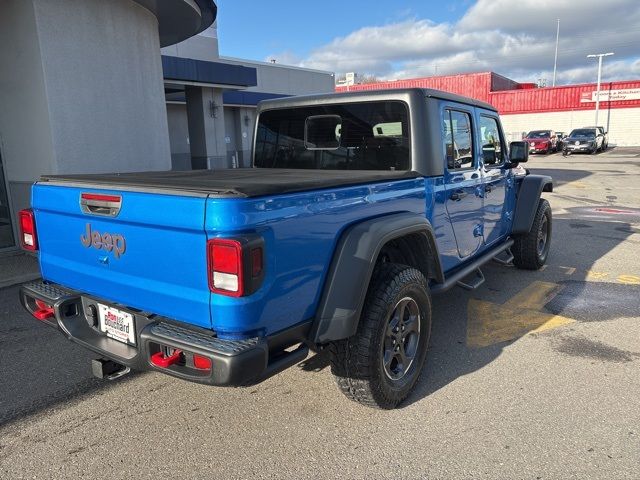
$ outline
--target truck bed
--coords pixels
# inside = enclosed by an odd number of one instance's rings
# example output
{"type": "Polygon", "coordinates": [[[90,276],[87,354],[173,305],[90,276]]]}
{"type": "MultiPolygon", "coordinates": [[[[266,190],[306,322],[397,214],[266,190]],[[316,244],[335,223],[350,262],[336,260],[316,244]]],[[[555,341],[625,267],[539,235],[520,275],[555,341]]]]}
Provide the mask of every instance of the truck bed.
{"type": "Polygon", "coordinates": [[[181,171],[159,171],[127,173],[69,175],[46,175],[41,178],[41,182],[62,183],[81,186],[100,186],[131,189],[138,191],[151,190],[174,191],[182,193],[211,194],[225,196],[256,197],[313,190],[414,178],[420,177],[419,173],[411,171],[332,170],[302,169],[241,168],[235,169],[181,171]]]}

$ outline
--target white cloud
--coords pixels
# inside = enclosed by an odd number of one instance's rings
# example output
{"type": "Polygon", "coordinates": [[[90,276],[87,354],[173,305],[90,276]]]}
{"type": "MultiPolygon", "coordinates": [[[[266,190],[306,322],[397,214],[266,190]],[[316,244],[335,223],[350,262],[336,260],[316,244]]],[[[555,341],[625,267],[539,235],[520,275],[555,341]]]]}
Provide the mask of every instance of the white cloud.
{"type": "Polygon", "coordinates": [[[427,19],[409,18],[384,25],[364,27],[314,50],[308,57],[301,60],[292,55],[273,55],[281,63],[289,63],[341,73],[353,71],[390,79],[490,70],[521,81],[534,81],[539,78],[546,78],[551,83],[555,45],[556,18],[560,18],[560,35],[558,65],[558,83],[592,82],[596,74],[595,61],[586,58],[586,54],[613,51],[617,55],[604,61],[603,76],[604,81],[635,78],[640,76],[640,3],[636,0],[572,0],[477,0],[457,23],[435,23],[427,19]],[[293,61],[279,60],[283,57],[293,61]]]}
{"type": "Polygon", "coordinates": [[[298,55],[291,51],[287,50],[276,54],[270,55],[263,59],[266,62],[271,62],[275,60],[277,64],[278,63],[283,64],[295,65],[299,64],[302,60],[298,55]]]}

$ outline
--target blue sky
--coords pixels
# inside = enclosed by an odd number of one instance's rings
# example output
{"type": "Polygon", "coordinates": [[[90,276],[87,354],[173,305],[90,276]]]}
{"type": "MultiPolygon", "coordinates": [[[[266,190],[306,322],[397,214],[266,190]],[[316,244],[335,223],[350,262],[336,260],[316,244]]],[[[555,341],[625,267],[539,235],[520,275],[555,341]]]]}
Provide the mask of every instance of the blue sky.
{"type": "Polygon", "coordinates": [[[479,0],[435,1],[399,0],[381,3],[370,0],[327,0],[320,2],[282,0],[243,2],[236,0],[218,0],[218,34],[220,55],[267,61],[274,58],[280,63],[332,71],[339,76],[350,71],[375,76],[380,79],[394,79],[491,70],[519,81],[533,82],[543,78],[551,85],[556,39],[556,21],[560,18],[560,32],[557,85],[595,81],[596,63],[586,58],[587,54],[615,51],[615,56],[607,58],[603,69],[603,81],[640,79],[640,0],[479,0]]]}
{"type": "Polygon", "coordinates": [[[345,36],[357,29],[373,25],[382,25],[413,18],[427,18],[437,23],[454,21],[464,13],[471,1],[442,1],[435,5],[427,1],[407,1],[389,2],[388,8],[380,8],[378,1],[346,0],[303,1],[281,0],[242,2],[235,0],[217,0],[218,10],[218,35],[220,39],[220,54],[227,56],[258,59],[264,59],[275,52],[292,51],[304,58],[315,48],[330,41],[336,37],[345,36]]]}

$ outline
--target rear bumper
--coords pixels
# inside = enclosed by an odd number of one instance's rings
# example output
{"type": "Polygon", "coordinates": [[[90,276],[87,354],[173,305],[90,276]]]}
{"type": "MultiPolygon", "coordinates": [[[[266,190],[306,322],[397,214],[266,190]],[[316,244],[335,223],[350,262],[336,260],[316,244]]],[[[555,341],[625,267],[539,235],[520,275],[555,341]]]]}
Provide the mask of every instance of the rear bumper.
{"type": "Polygon", "coordinates": [[[568,151],[577,152],[587,152],[592,151],[595,147],[591,144],[582,144],[578,145],[572,144],[568,144],[564,146],[568,151]]]}
{"type": "Polygon", "coordinates": [[[553,148],[549,145],[537,145],[533,147],[529,145],[529,152],[532,153],[547,152],[551,150],[553,148]]]}
{"type": "Polygon", "coordinates": [[[51,283],[37,282],[22,286],[20,290],[20,300],[24,308],[40,321],[58,330],[72,341],[104,357],[137,370],[155,370],[186,380],[210,385],[225,386],[240,386],[259,382],[304,359],[308,353],[308,347],[304,344],[311,322],[303,323],[271,337],[258,337],[240,340],[224,340],[217,338],[212,331],[190,326],[146,312],[136,311],[108,301],[93,298],[51,283]],[[108,337],[100,331],[97,310],[98,303],[129,312],[134,318],[136,345],[126,344],[108,337]],[[168,349],[181,351],[180,360],[173,364],[162,367],[152,363],[151,356],[168,349]],[[195,367],[194,355],[207,358],[211,363],[211,368],[205,369],[195,367]],[[297,344],[301,344],[293,351],[284,350],[297,344]]]}

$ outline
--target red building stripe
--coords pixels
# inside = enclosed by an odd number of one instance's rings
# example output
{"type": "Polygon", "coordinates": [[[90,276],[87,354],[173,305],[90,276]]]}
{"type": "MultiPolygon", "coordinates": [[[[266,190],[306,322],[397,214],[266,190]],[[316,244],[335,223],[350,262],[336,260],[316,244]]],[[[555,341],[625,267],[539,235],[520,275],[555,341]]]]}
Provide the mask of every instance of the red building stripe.
{"type": "MultiPolygon", "coordinates": [[[[596,84],[582,84],[565,86],[536,88],[535,84],[527,83],[519,83],[492,72],[475,73],[447,76],[419,78],[350,86],[336,86],[336,92],[359,91],[400,88],[432,88],[463,95],[490,103],[502,114],[510,114],[594,109],[596,103],[591,101],[596,88],[596,84]]],[[[609,101],[601,97],[600,108],[604,110],[608,109],[640,107],[640,80],[630,81],[607,82],[601,84],[601,95],[611,91],[623,91],[629,98],[618,97],[609,101]]]]}

